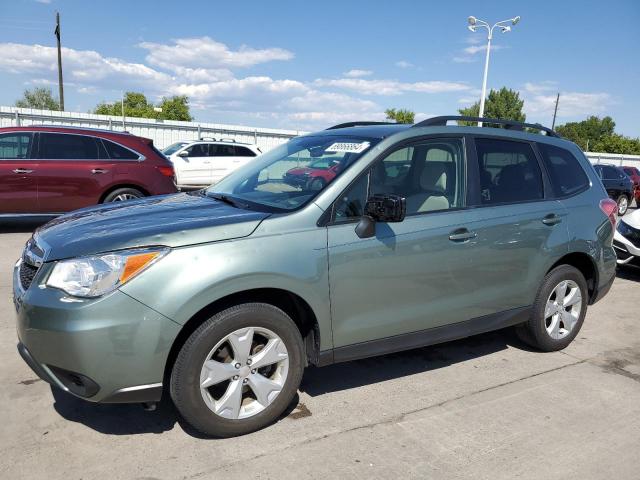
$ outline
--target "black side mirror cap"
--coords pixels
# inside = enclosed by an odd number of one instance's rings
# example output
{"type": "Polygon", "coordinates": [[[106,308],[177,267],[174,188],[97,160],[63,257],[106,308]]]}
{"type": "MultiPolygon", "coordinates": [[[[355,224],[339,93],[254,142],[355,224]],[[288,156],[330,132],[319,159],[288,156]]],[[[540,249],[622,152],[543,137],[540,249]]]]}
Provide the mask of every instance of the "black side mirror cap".
{"type": "Polygon", "coordinates": [[[369,238],[375,236],[375,230],[376,222],[402,222],[406,215],[406,198],[392,194],[375,194],[368,198],[365,207],[365,213],[357,225],[355,231],[359,238],[369,238]]]}

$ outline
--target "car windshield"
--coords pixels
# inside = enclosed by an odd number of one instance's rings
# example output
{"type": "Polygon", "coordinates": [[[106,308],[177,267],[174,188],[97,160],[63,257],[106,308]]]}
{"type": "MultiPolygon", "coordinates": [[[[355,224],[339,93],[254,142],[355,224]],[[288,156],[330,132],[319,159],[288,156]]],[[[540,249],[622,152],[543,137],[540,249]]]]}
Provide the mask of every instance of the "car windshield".
{"type": "Polygon", "coordinates": [[[176,152],[181,148],[189,142],[178,142],[169,146],[162,150],[162,153],[167,156],[171,155],[176,152]]]}
{"type": "Polygon", "coordinates": [[[305,205],[347,168],[380,140],[376,139],[348,136],[323,136],[298,137],[269,151],[235,171],[205,191],[206,195],[215,198],[265,209],[269,211],[290,211],[305,205]],[[298,168],[313,166],[318,165],[332,165],[339,164],[338,168],[320,177],[307,178],[295,173],[298,168]]]}

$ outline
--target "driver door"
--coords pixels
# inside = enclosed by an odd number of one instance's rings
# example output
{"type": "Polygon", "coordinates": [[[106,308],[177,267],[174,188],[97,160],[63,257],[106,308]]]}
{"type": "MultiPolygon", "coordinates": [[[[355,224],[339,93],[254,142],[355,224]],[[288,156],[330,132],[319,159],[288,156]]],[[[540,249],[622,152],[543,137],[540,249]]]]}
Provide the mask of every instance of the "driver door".
{"type": "Polygon", "coordinates": [[[335,348],[411,333],[476,317],[477,311],[468,294],[472,284],[465,272],[477,246],[471,238],[455,240],[450,236],[467,230],[470,217],[466,206],[466,159],[462,138],[423,140],[395,151],[373,165],[369,172],[363,176],[334,204],[331,221],[328,227],[328,249],[331,305],[335,348]],[[365,201],[371,193],[393,193],[407,198],[407,215],[404,221],[397,223],[377,222],[375,235],[370,238],[359,238],[354,229],[362,215],[365,201]]]}

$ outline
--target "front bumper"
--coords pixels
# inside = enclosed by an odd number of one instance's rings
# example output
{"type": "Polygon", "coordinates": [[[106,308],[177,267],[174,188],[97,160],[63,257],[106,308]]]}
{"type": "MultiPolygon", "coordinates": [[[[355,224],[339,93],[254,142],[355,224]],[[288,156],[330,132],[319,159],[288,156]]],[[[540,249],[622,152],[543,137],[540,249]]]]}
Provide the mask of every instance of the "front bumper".
{"type": "Polygon", "coordinates": [[[47,273],[47,264],[43,265],[26,291],[21,287],[19,277],[19,263],[14,270],[14,300],[17,315],[18,349],[23,359],[40,378],[74,395],[94,402],[133,402],[156,401],[160,399],[165,366],[172,344],[180,329],[178,324],[122,292],[118,291],[97,299],[82,299],[70,297],[61,291],[44,287],[41,282],[47,273]]]}

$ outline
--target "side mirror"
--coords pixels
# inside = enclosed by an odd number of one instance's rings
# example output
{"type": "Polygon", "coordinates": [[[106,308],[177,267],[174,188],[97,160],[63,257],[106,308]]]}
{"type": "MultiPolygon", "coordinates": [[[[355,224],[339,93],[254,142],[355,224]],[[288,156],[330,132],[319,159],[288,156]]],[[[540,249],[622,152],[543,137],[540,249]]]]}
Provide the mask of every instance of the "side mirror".
{"type": "Polygon", "coordinates": [[[186,150],[184,150],[178,153],[178,155],[179,157],[186,158],[190,155],[189,154],[186,150]]]}
{"type": "Polygon", "coordinates": [[[399,222],[403,221],[406,215],[406,198],[392,194],[374,194],[367,200],[364,211],[364,215],[356,227],[355,232],[361,238],[368,238],[375,235],[375,222],[399,222]]]}

